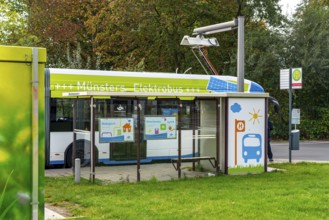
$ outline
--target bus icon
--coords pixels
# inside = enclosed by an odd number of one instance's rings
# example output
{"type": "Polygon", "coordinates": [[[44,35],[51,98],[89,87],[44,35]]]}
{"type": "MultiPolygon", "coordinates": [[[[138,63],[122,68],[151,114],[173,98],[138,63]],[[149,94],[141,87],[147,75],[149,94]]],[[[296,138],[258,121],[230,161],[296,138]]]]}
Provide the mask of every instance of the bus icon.
{"type": "Polygon", "coordinates": [[[246,163],[251,159],[256,159],[257,162],[259,162],[262,156],[262,139],[260,134],[247,134],[243,136],[242,143],[242,156],[244,160],[245,164],[246,163]]]}

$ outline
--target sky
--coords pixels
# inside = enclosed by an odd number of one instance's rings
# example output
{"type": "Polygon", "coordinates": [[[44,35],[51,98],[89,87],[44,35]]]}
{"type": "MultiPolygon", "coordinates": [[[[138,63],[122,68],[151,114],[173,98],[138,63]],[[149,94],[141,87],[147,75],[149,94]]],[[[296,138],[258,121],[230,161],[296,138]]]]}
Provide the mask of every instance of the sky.
{"type": "Polygon", "coordinates": [[[281,5],[282,11],[283,14],[286,15],[288,14],[290,17],[295,11],[296,6],[297,8],[298,3],[299,3],[303,0],[280,0],[279,5],[281,5]]]}

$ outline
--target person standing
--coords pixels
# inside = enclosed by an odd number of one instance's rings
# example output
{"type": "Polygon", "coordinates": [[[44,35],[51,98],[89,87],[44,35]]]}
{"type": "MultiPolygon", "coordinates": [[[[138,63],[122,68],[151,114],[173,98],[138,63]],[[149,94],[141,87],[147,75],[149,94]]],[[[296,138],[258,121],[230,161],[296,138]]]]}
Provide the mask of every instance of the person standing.
{"type": "Polygon", "coordinates": [[[273,125],[271,121],[270,120],[269,118],[268,120],[268,158],[270,162],[273,162],[273,154],[271,150],[270,139],[271,135],[270,134],[273,129],[273,125]]]}

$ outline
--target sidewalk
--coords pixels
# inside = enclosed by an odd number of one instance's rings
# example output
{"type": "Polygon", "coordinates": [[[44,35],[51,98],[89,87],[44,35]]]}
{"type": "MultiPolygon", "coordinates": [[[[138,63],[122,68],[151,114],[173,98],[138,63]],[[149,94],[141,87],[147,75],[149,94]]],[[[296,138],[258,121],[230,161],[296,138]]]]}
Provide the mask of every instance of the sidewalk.
{"type": "MultiPolygon", "coordinates": [[[[137,182],[137,165],[120,165],[118,166],[103,166],[95,167],[95,178],[109,183],[114,182],[137,182]]],[[[140,167],[140,181],[147,181],[155,178],[159,181],[174,180],[178,179],[178,172],[176,171],[171,163],[160,163],[156,164],[142,164],[140,167]]],[[[203,177],[208,175],[209,172],[205,172],[191,171],[192,163],[182,163],[181,178],[203,177]]],[[[65,176],[69,176],[73,175],[71,167],[66,169],[50,169],[46,170],[45,175],[48,177],[65,176]]],[[[90,179],[90,167],[81,167],[81,177],[86,179],[90,179]]]]}
{"type": "Polygon", "coordinates": [[[65,219],[65,217],[47,208],[45,208],[45,220],[58,219],[65,219]]]}

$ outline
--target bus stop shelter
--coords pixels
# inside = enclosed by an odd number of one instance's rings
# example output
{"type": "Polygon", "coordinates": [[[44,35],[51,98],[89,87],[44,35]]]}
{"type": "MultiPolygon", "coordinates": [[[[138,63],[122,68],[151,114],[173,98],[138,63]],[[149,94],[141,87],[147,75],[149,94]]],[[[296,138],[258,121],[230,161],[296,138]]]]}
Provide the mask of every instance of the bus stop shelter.
{"type": "MultiPolygon", "coordinates": [[[[202,163],[205,167],[213,170],[217,176],[220,173],[228,174],[243,173],[267,172],[267,125],[268,99],[269,95],[266,93],[246,93],[234,92],[212,93],[181,93],[119,92],[82,91],[80,92],[73,92],[63,93],[63,97],[79,98],[85,98],[90,99],[90,131],[84,131],[76,129],[73,123],[74,134],[78,132],[88,132],[90,135],[91,148],[90,165],[90,180],[94,182],[95,176],[96,153],[95,140],[95,124],[98,122],[99,137],[100,141],[110,142],[123,141],[133,142],[137,145],[136,160],[136,169],[137,181],[140,181],[141,171],[141,149],[140,144],[142,139],[149,141],[153,138],[156,139],[162,135],[162,139],[166,139],[161,132],[159,134],[159,129],[166,127],[167,131],[166,135],[170,134],[173,138],[177,139],[177,154],[170,158],[174,168],[177,170],[178,178],[181,178],[182,174],[181,166],[182,162],[192,162],[194,167],[194,162],[202,163]],[[95,107],[94,101],[98,98],[105,98],[110,99],[117,98],[134,100],[136,113],[134,117],[129,119],[120,124],[120,137],[115,135],[107,129],[113,129],[110,124],[118,122],[118,117],[114,121],[109,117],[96,120],[94,111],[95,107]],[[187,157],[182,157],[182,129],[183,119],[181,102],[186,99],[199,101],[199,111],[197,116],[200,123],[193,128],[192,155],[187,157]],[[144,99],[171,100],[175,100],[177,105],[177,114],[173,117],[169,117],[162,115],[145,115],[141,116],[142,107],[140,103],[144,99]],[[211,134],[211,138],[206,141],[201,140],[206,136],[205,130],[209,129],[206,123],[213,123],[211,134]],[[130,132],[134,134],[130,137],[121,134],[130,132]],[[161,117],[168,123],[164,126],[161,117]],[[118,140],[122,136],[123,140],[118,140]],[[196,145],[199,147],[198,151],[196,145]]],[[[125,120],[127,117],[119,117],[119,119],[125,120]]],[[[72,158],[75,159],[74,153],[72,158]]]]}

